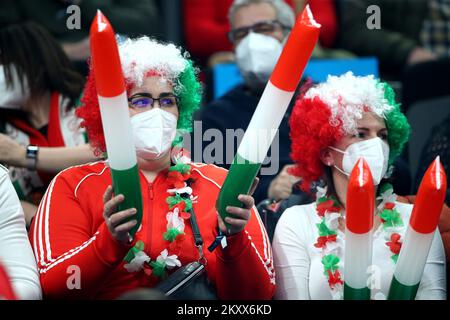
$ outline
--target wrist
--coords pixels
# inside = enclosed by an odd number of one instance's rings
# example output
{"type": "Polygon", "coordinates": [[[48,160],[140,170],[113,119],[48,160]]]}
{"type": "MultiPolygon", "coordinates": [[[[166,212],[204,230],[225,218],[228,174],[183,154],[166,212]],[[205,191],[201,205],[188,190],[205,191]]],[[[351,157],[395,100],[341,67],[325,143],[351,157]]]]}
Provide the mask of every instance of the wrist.
{"type": "Polygon", "coordinates": [[[28,145],[25,149],[25,167],[29,169],[30,170],[36,170],[37,164],[37,160],[39,149],[39,147],[35,145],[28,145]]]}
{"type": "Polygon", "coordinates": [[[8,162],[9,165],[17,167],[26,167],[27,163],[26,154],[26,146],[20,145],[16,150],[15,152],[11,153],[11,157],[8,162]]]}

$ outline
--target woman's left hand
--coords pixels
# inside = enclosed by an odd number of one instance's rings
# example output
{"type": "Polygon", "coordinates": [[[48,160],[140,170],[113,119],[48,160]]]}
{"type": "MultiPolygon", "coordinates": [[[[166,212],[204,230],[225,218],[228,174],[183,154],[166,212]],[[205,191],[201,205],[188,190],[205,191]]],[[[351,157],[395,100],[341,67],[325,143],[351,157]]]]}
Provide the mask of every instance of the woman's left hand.
{"type": "Polygon", "coordinates": [[[219,227],[222,232],[227,235],[232,235],[240,232],[244,229],[248,222],[250,218],[251,214],[251,209],[254,204],[254,200],[252,196],[240,194],[237,199],[244,204],[243,208],[231,206],[227,206],[226,211],[234,217],[226,217],[225,220],[229,225],[229,229],[228,230],[223,220],[219,214],[218,217],[218,221],[219,227]]]}
{"type": "Polygon", "coordinates": [[[232,235],[243,231],[249,220],[251,216],[251,209],[255,203],[254,198],[251,196],[258,185],[259,179],[255,178],[252,186],[249,195],[240,194],[237,199],[243,203],[243,208],[231,206],[227,206],[226,211],[234,217],[226,217],[225,220],[229,226],[228,230],[221,216],[218,213],[218,224],[220,229],[224,234],[228,235],[232,235]]]}
{"type": "Polygon", "coordinates": [[[19,167],[26,167],[26,148],[15,141],[8,136],[0,133],[0,162],[9,165],[19,167]]]}

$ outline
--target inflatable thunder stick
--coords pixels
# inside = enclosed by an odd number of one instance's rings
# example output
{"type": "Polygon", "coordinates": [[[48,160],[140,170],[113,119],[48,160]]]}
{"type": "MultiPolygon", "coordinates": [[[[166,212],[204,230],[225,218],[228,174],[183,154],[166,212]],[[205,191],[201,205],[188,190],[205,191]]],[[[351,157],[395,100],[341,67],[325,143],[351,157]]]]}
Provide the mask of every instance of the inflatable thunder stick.
{"type": "Polygon", "coordinates": [[[142,222],[142,201],[136,155],[133,140],[125,84],[117,45],[113,29],[106,17],[98,11],[91,26],[90,33],[90,42],[93,67],[106,145],[113,186],[115,195],[124,194],[124,200],[119,206],[118,211],[136,207],[138,213],[130,219],[136,219],[139,223],[129,232],[133,237],[142,222]]]}
{"type": "Polygon", "coordinates": [[[440,162],[439,157],[437,157],[427,170],[421,182],[414,205],[409,224],[400,252],[389,291],[388,300],[414,300],[421,280],[428,255],[435,233],[445,198],[447,186],[446,175],[440,162]]]}
{"type": "Polygon", "coordinates": [[[227,217],[226,206],[233,206],[242,207],[242,203],[237,198],[239,194],[247,194],[262,163],[266,156],[275,135],[298,85],[304,70],[319,37],[320,25],[316,23],[308,6],[307,6],[297,20],[291,32],[258,104],[238,149],[227,176],[221,189],[216,205],[218,211],[222,218],[227,217]]]}
{"type": "Polygon", "coordinates": [[[366,161],[361,157],[354,167],[350,175],[347,189],[345,243],[344,300],[370,300],[370,290],[367,286],[368,273],[367,272],[368,268],[372,263],[372,232],[374,216],[375,202],[375,193],[372,175],[369,167],[366,161]]]}

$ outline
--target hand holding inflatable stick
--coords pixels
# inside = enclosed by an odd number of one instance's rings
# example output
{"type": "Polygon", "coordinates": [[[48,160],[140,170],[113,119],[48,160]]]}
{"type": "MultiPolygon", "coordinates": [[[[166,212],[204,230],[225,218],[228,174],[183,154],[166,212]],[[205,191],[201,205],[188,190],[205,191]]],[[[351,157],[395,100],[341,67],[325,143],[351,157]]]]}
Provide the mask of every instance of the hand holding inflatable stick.
{"type": "Polygon", "coordinates": [[[280,57],[260,99],[258,105],[242,140],[219,195],[216,205],[217,210],[223,219],[229,215],[226,211],[227,206],[242,207],[242,203],[237,199],[239,194],[248,194],[253,181],[265,158],[291,100],[299,83],[304,70],[319,37],[320,25],[316,23],[308,6],[304,10],[297,20],[285,45],[280,57]]]}
{"type": "Polygon", "coordinates": [[[98,11],[91,26],[90,33],[90,40],[93,66],[97,91],[110,169],[113,182],[114,195],[123,194],[125,199],[119,206],[118,211],[136,207],[136,214],[133,218],[138,222],[130,232],[133,237],[140,226],[142,218],[142,202],[136,154],[133,143],[132,131],[128,109],[126,90],[118,49],[113,29],[106,17],[98,11]]]}
{"type": "Polygon", "coordinates": [[[354,167],[350,175],[347,191],[346,208],[345,252],[344,295],[345,300],[370,300],[370,290],[367,286],[368,275],[367,270],[372,263],[372,232],[374,216],[375,202],[375,193],[372,175],[369,167],[366,161],[361,157],[354,167]]]}
{"type": "Polygon", "coordinates": [[[427,170],[420,184],[410,221],[398,259],[388,296],[388,300],[414,300],[421,280],[429,252],[439,220],[445,198],[447,186],[446,175],[441,164],[438,156],[427,170]]]}

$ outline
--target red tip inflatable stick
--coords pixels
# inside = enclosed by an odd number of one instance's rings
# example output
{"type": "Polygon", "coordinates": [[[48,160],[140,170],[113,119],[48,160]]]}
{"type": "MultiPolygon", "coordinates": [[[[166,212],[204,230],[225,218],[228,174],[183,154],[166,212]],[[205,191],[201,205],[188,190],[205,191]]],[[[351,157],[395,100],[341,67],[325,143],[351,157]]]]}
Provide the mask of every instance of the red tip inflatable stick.
{"type": "Polygon", "coordinates": [[[429,167],[424,175],[419,188],[411,216],[410,225],[416,232],[423,233],[428,233],[432,232],[436,229],[446,195],[447,183],[446,175],[440,162],[439,156],[437,157],[429,167]]]}
{"type": "Polygon", "coordinates": [[[271,83],[275,85],[278,88],[287,91],[293,91],[296,89],[318,39],[320,31],[320,26],[314,19],[308,5],[297,19],[297,20],[285,45],[270,79],[271,83]]]}
{"type": "Polygon", "coordinates": [[[103,15],[101,11],[98,11],[91,26],[90,33],[90,43],[92,55],[92,61],[94,68],[95,80],[98,94],[103,97],[114,97],[119,95],[125,91],[125,82],[123,76],[118,49],[113,28],[107,18],[103,15]]]}
{"type": "Polygon", "coordinates": [[[356,164],[350,175],[347,193],[347,201],[346,205],[347,209],[346,214],[346,226],[352,233],[363,234],[369,232],[373,226],[373,220],[375,200],[375,196],[373,180],[368,163],[361,157],[356,164]]]}

